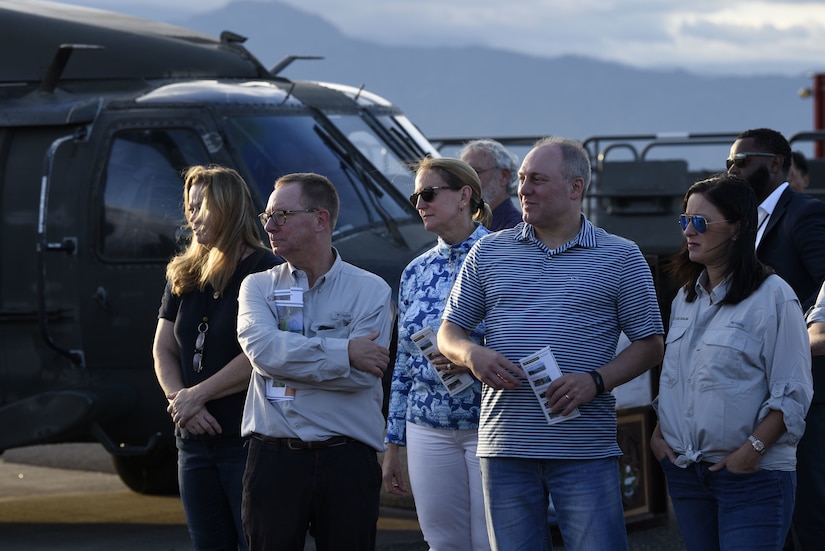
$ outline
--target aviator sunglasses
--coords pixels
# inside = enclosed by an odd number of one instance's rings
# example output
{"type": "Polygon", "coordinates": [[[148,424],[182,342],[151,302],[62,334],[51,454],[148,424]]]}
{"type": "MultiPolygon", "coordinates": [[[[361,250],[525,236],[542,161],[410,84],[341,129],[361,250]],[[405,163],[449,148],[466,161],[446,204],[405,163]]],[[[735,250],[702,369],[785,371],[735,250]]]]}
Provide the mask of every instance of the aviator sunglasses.
{"type": "Polygon", "coordinates": [[[763,157],[773,157],[777,155],[772,153],[752,152],[743,152],[735,154],[732,158],[726,159],[726,167],[728,170],[734,165],[738,168],[743,168],[747,165],[747,161],[748,157],[756,156],[763,157]]]}
{"type": "Polygon", "coordinates": [[[730,222],[730,220],[723,220],[712,222],[708,222],[704,216],[700,215],[694,215],[690,216],[685,214],[681,214],[678,219],[679,224],[684,232],[687,228],[690,222],[698,233],[705,233],[709,224],[724,222],[730,222]]]}
{"type": "Polygon", "coordinates": [[[197,328],[198,332],[195,343],[195,349],[193,357],[193,368],[196,373],[201,373],[203,366],[203,352],[206,336],[209,329],[208,318],[204,316],[203,320],[197,328]]]}
{"type": "Polygon", "coordinates": [[[447,186],[430,186],[422,189],[421,191],[413,193],[409,198],[411,205],[416,209],[419,196],[424,202],[429,203],[433,201],[436,195],[436,190],[442,189],[453,190],[459,190],[459,187],[447,186]]]}

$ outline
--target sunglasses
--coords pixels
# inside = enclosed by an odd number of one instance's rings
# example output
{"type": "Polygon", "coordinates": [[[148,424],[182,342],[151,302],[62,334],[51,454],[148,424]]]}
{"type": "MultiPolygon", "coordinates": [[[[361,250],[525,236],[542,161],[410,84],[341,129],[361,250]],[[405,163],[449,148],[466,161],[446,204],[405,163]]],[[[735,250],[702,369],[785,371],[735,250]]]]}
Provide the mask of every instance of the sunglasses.
{"type": "Polygon", "coordinates": [[[734,165],[738,168],[743,168],[747,165],[748,157],[758,156],[761,157],[773,157],[778,154],[755,152],[744,152],[742,153],[737,153],[731,158],[726,159],[726,167],[728,170],[734,165]]]}
{"type": "Polygon", "coordinates": [[[436,195],[436,190],[442,189],[453,190],[459,190],[459,187],[445,186],[432,186],[423,188],[421,191],[413,193],[409,198],[411,204],[415,209],[417,206],[419,196],[424,202],[429,203],[433,201],[436,195]]]}
{"type": "Polygon", "coordinates": [[[704,216],[700,215],[693,215],[691,216],[683,214],[678,217],[679,224],[684,232],[687,228],[689,223],[693,225],[694,229],[699,233],[705,233],[709,224],[724,222],[732,222],[729,220],[723,220],[712,222],[708,222],[704,216]]]}
{"type": "Polygon", "coordinates": [[[203,350],[207,333],[209,328],[208,323],[203,322],[198,325],[198,334],[195,343],[195,352],[193,358],[193,368],[196,373],[200,373],[202,369],[203,350]]]}

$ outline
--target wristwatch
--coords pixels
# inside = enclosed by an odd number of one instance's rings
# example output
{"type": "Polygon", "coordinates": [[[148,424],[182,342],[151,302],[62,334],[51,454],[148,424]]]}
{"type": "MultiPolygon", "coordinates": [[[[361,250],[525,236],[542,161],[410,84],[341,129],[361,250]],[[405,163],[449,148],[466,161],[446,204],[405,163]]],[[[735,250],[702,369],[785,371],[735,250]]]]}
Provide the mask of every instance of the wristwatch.
{"type": "Polygon", "coordinates": [[[748,435],[748,440],[751,444],[756,452],[763,456],[767,451],[763,442],[751,434],[749,437],[748,435]]]}

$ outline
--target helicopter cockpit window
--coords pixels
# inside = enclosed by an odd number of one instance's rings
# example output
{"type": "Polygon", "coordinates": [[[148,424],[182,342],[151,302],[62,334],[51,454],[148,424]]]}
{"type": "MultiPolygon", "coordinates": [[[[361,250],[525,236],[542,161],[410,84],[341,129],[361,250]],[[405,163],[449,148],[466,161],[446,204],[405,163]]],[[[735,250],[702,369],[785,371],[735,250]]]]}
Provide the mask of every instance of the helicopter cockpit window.
{"type": "Polygon", "coordinates": [[[401,193],[405,198],[414,191],[414,173],[410,163],[419,159],[414,159],[404,162],[386,143],[381,140],[374,130],[369,127],[364,120],[359,117],[340,115],[328,115],[329,119],[359,150],[401,193]]]}
{"type": "Polygon", "coordinates": [[[113,143],[105,175],[104,201],[99,244],[101,256],[113,260],[166,260],[177,251],[179,231],[183,223],[181,171],[188,166],[208,163],[208,156],[198,135],[188,130],[136,130],[118,133],[113,143]]]}
{"type": "Polygon", "coordinates": [[[288,173],[301,172],[314,172],[328,177],[336,187],[339,194],[341,208],[335,232],[336,236],[367,228],[385,224],[387,219],[399,219],[409,217],[410,213],[404,209],[401,195],[381,187],[380,180],[374,176],[375,167],[354,158],[352,154],[310,116],[297,116],[239,116],[228,119],[226,126],[229,142],[240,155],[250,176],[262,197],[268,197],[277,178],[288,173]]]}

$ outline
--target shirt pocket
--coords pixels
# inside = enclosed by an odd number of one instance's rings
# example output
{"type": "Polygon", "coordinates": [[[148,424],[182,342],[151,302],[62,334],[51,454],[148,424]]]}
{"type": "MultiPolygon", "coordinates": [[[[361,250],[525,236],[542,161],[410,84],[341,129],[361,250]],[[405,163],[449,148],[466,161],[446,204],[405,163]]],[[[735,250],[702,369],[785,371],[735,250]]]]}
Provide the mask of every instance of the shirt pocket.
{"type": "Polygon", "coordinates": [[[660,376],[660,384],[668,388],[674,387],[679,381],[680,366],[679,357],[680,348],[683,344],[684,338],[689,327],[685,325],[676,325],[670,327],[665,338],[665,354],[663,364],[662,372],[660,376]]]}
{"type": "Polygon", "coordinates": [[[348,338],[350,333],[350,320],[346,319],[339,319],[335,320],[330,320],[319,322],[315,322],[311,324],[311,330],[316,337],[327,338],[348,338]]]}
{"type": "Polygon", "coordinates": [[[737,386],[738,382],[747,377],[746,368],[749,364],[749,359],[759,347],[758,343],[743,331],[733,327],[726,327],[721,329],[706,330],[701,337],[699,347],[696,353],[696,381],[699,391],[722,387],[730,387],[737,386]]]}

